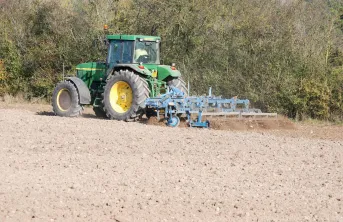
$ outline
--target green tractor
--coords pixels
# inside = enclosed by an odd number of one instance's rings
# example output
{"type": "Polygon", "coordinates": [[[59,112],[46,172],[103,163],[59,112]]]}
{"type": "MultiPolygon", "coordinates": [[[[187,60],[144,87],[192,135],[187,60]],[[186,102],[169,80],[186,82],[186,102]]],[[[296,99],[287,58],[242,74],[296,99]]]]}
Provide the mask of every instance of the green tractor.
{"type": "Polygon", "coordinates": [[[188,92],[185,83],[181,78],[181,74],[176,68],[174,63],[170,66],[160,64],[160,46],[161,38],[155,36],[133,35],[107,35],[106,39],[108,51],[106,63],[92,62],[80,64],[76,67],[77,73],[77,77],[69,77],[57,84],[54,90],[52,100],[53,110],[56,115],[66,117],[74,117],[79,116],[82,112],[84,105],[92,105],[96,116],[119,120],[128,120],[137,118],[145,113],[145,100],[150,97],[155,97],[166,92],[168,86],[172,85],[178,88],[188,96],[188,92]]]}

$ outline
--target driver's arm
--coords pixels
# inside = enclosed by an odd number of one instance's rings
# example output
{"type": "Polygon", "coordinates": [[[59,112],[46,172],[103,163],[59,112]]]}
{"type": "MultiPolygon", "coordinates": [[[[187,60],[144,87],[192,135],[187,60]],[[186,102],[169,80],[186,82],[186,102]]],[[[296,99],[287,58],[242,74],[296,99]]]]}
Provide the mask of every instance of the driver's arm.
{"type": "Polygon", "coordinates": [[[135,60],[136,60],[141,56],[148,55],[147,51],[143,49],[136,49],[135,52],[135,60]]]}

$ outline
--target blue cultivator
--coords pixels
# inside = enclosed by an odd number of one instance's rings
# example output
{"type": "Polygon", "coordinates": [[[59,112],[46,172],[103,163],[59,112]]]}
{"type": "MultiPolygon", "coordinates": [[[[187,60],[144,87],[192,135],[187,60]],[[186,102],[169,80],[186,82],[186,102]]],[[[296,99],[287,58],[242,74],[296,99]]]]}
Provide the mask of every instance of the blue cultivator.
{"type": "Polygon", "coordinates": [[[260,109],[249,109],[249,100],[245,99],[245,100],[238,99],[234,97],[230,99],[226,99],[218,97],[213,97],[211,94],[211,88],[208,96],[194,97],[185,97],[183,92],[175,87],[170,87],[169,92],[158,97],[154,98],[148,98],[145,103],[148,117],[154,115],[160,118],[160,114],[164,112],[164,118],[167,119],[167,125],[174,127],[178,126],[180,122],[180,116],[184,113],[187,117],[188,126],[192,127],[209,128],[210,126],[210,122],[201,120],[203,116],[226,116],[249,117],[254,117],[258,116],[263,117],[276,117],[277,113],[262,113],[260,109]],[[192,120],[192,115],[196,114],[197,118],[192,120]]]}

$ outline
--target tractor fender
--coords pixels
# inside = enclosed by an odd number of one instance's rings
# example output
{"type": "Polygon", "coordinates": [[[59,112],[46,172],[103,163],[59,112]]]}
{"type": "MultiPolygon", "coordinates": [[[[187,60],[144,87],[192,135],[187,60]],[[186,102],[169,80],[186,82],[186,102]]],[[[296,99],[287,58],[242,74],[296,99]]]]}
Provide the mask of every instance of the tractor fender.
{"type": "Polygon", "coordinates": [[[111,73],[114,71],[125,69],[131,70],[141,75],[147,76],[151,76],[152,75],[151,71],[146,68],[145,69],[141,69],[135,64],[117,64],[113,69],[113,71],[111,73]]]}
{"type": "Polygon", "coordinates": [[[74,77],[67,77],[66,80],[73,83],[77,89],[79,94],[79,98],[80,104],[90,104],[91,102],[91,97],[90,92],[87,86],[80,78],[74,77]]]}

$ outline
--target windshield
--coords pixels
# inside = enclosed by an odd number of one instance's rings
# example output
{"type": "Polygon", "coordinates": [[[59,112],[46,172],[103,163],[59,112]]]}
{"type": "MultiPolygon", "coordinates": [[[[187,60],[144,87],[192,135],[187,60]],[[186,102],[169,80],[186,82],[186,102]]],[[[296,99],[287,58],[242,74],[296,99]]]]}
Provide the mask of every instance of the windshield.
{"type": "Polygon", "coordinates": [[[159,42],[153,41],[139,41],[137,40],[135,45],[134,58],[134,63],[139,63],[156,64],[160,64],[159,51],[159,42]]]}
{"type": "Polygon", "coordinates": [[[134,41],[115,40],[111,40],[109,46],[108,52],[107,63],[108,63],[110,68],[114,67],[116,64],[125,63],[132,63],[133,58],[132,60],[133,43],[134,41]]]}

